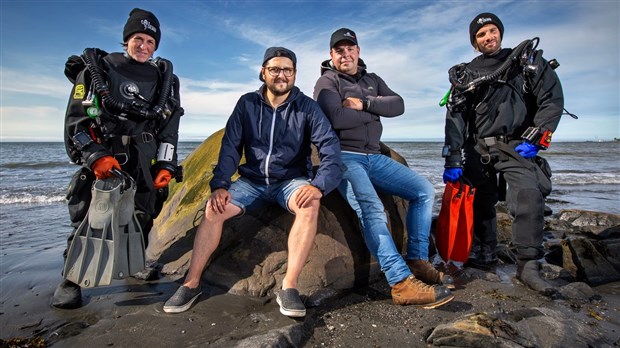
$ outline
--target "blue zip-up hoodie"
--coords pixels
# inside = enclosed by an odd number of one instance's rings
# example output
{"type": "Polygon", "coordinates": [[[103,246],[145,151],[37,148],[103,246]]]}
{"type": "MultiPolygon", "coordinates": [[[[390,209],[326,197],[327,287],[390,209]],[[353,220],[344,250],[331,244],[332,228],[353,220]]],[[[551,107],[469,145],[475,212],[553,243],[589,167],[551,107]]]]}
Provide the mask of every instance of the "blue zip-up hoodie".
{"type": "Polygon", "coordinates": [[[226,125],[218,161],[210,185],[212,192],[219,188],[229,189],[232,176],[238,168],[240,176],[258,184],[272,184],[299,177],[312,178],[311,143],[316,146],[320,160],[319,168],[311,183],[326,194],[337,187],[342,177],[342,163],[340,157],[340,143],[327,118],[317,103],[302,93],[297,87],[293,87],[286,101],[275,109],[264,99],[265,84],[257,91],[245,94],[238,101],[226,125]],[[243,153],[247,162],[238,166],[243,153]]]}

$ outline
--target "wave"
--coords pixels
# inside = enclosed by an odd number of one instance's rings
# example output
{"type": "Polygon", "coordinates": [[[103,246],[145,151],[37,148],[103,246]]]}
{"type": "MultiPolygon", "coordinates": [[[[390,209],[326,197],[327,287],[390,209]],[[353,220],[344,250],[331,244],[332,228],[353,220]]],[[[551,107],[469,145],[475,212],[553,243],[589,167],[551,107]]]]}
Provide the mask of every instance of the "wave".
{"type": "Polygon", "coordinates": [[[576,172],[568,173],[555,173],[554,171],[552,178],[553,184],[568,185],[616,185],[620,184],[620,175],[608,173],[602,173],[594,174],[590,172],[574,173],[576,172]]]}
{"type": "Polygon", "coordinates": [[[51,161],[45,162],[38,161],[34,162],[25,162],[3,163],[0,168],[7,169],[45,169],[57,167],[66,167],[71,163],[67,161],[51,161]]]}
{"type": "Polygon", "coordinates": [[[595,170],[581,169],[556,169],[552,168],[553,175],[560,174],[575,174],[577,175],[582,174],[586,174],[590,175],[594,173],[599,173],[600,175],[600,172],[595,170]]]}
{"type": "Polygon", "coordinates": [[[37,195],[23,193],[19,194],[0,195],[0,205],[21,204],[51,204],[61,202],[65,202],[65,195],[54,195],[50,196],[46,195],[37,195]]]}

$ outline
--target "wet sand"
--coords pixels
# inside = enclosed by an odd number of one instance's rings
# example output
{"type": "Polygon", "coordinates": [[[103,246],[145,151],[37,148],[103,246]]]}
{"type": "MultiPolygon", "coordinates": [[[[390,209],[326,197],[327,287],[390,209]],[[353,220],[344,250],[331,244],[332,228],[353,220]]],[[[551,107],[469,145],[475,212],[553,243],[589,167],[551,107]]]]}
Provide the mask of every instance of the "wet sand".
{"type": "Polygon", "coordinates": [[[55,286],[62,280],[60,275],[62,245],[32,252],[3,250],[2,259],[1,306],[0,317],[1,338],[5,340],[17,337],[41,337],[47,344],[56,347],[152,347],[175,346],[184,347],[209,345],[217,347],[242,346],[368,347],[405,345],[411,347],[427,347],[426,338],[437,325],[450,322],[464,314],[482,312],[512,311],[520,308],[541,307],[552,308],[577,319],[587,325],[595,326],[608,337],[610,342],[620,342],[620,282],[594,288],[601,296],[600,302],[574,303],[552,300],[526,288],[510,278],[515,266],[505,266],[497,273],[474,272],[475,277],[466,279],[459,278],[459,285],[455,291],[456,298],[448,304],[433,310],[427,310],[393,305],[389,297],[389,286],[383,281],[361,288],[323,305],[309,309],[306,318],[299,320],[288,318],[280,314],[274,298],[258,298],[234,296],[217,289],[205,291],[196,305],[186,312],[177,314],[163,313],[162,304],[175,291],[179,284],[169,277],[147,282],[132,279],[114,281],[111,286],[83,290],[84,306],[74,310],[60,310],[49,306],[55,286]]]}

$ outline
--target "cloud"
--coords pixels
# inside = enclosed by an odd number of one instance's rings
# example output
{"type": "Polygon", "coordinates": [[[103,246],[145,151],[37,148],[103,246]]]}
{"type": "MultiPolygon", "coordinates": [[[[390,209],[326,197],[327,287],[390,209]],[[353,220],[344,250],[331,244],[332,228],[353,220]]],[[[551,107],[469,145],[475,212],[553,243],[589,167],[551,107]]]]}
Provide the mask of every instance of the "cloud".
{"type": "MultiPolygon", "coordinates": [[[[332,31],[344,26],[354,29],[360,38],[361,54],[370,71],[379,74],[391,88],[405,98],[406,110],[404,116],[384,120],[384,139],[405,139],[442,138],[445,109],[436,105],[448,89],[447,70],[454,64],[470,61],[475,55],[468,41],[468,25],[472,17],[479,12],[490,11],[498,14],[506,26],[504,47],[513,47],[525,39],[538,36],[546,58],[557,58],[561,65],[557,72],[564,88],[567,109],[581,116],[579,121],[563,120],[555,138],[619,137],[620,102],[617,97],[620,93],[618,3],[610,1],[593,1],[585,3],[571,1],[423,2],[378,1],[357,3],[333,2],[319,10],[315,2],[296,2],[290,16],[270,16],[275,10],[254,2],[224,2],[211,3],[156,4],[153,9],[160,17],[166,44],[159,54],[171,58],[181,81],[181,101],[186,112],[180,127],[181,140],[203,138],[222,128],[240,96],[261,86],[257,78],[265,47],[284,46],[294,50],[298,57],[297,85],[307,95],[312,96],[322,61],[329,58],[328,43],[332,31]],[[356,11],[354,16],[345,15],[347,9],[356,11]]],[[[3,64],[1,68],[2,138],[40,134],[49,128],[48,136],[62,140],[62,118],[71,86],[61,73],[66,52],[73,52],[75,45],[83,46],[85,38],[72,38],[70,47],[64,42],[54,42],[54,49],[42,49],[36,57],[28,54],[28,37],[24,27],[21,40],[16,40],[3,34],[3,64]],[[31,121],[36,117],[37,125],[23,122],[24,115],[31,121]]],[[[88,41],[117,43],[129,8],[119,17],[96,16],[88,20],[93,32],[88,41]]],[[[277,2],[275,8],[285,3],[277,2]]]]}
{"type": "Polygon", "coordinates": [[[0,86],[0,92],[3,97],[3,105],[6,105],[7,100],[6,96],[11,96],[17,94],[24,96],[44,96],[54,98],[59,98],[66,101],[70,90],[70,84],[64,76],[58,76],[27,70],[17,70],[0,67],[0,73],[2,77],[2,82],[0,86]]]}
{"type": "Polygon", "coordinates": [[[189,140],[204,139],[216,131],[225,127],[228,118],[242,93],[246,93],[256,89],[256,83],[234,83],[225,81],[213,80],[197,80],[181,78],[180,83],[181,87],[180,92],[182,105],[186,112],[181,121],[179,132],[182,139],[189,140]]]}
{"type": "Polygon", "coordinates": [[[0,127],[0,141],[59,141],[63,139],[64,127],[63,123],[65,111],[64,108],[42,106],[22,107],[10,107],[2,106],[0,109],[1,120],[0,127]]]}

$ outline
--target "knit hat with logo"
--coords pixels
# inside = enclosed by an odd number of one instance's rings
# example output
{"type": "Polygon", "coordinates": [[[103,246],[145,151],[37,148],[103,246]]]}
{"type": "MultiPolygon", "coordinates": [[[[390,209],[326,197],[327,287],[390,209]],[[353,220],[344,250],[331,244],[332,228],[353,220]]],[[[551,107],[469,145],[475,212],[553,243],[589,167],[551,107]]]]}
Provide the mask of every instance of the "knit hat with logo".
{"type": "Polygon", "coordinates": [[[134,33],[144,33],[149,35],[154,38],[156,42],[155,49],[157,49],[161,38],[160,24],[156,16],[151,12],[137,8],[135,8],[129,13],[129,17],[124,27],[123,34],[123,42],[126,42],[134,33]]]}
{"type": "Polygon", "coordinates": [[[483,26],[488,24],[492,24],[496,25],[500,32],[500,38],[504,39],[503,38],[504,27],[501,21],[495,14],[491,13],[481,13],[474,18],[470,24],[469,29],[470,38],[471,44],[475,47],[476,40],[475,38],[476,34],[483,26]]]}

